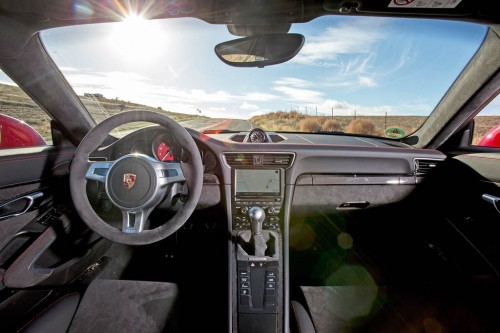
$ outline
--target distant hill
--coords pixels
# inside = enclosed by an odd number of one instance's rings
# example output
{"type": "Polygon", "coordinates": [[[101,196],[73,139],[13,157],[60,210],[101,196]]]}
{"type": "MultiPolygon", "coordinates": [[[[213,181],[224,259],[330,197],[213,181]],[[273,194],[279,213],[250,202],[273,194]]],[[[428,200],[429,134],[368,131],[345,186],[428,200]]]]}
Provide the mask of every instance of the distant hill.
{"type": "MultiPolygon", "coordinates": [[[[309,116],[293,111],[289,112],[280,111],[252,117],[249,121],[254,123],[266,130],[300,132],[332,132],[357,133],[370,135],[383,136],[386,129],[394,127],[402,129],[406,134],[410,134],[418,129],[427,118],[426,116],[356,116],[309,116]]],[[[490,129],[500,123],[500,116],[480,116],[475,118],[475,126],[473,143],[477,143],[486,133],[490,129]]]]}
{"type": "MultiPolygon", "coordinates": [[[[4,84],[0,84],[0,113],[22,120],[37,130],[45,139],[50,139],[50,119],[44,111],[27,95],[19,87],[4,84]]],[[[85,94],[88,96],[79,96],[86,108],[96,121],[99,122],[112,115],[125,111],[136,109],[156,111],[164,114],[176,121],[182,121],[197,118],[197,116],[172,112],[153,107],[116,99],[108,99],[97,94],[85,94]]]]}

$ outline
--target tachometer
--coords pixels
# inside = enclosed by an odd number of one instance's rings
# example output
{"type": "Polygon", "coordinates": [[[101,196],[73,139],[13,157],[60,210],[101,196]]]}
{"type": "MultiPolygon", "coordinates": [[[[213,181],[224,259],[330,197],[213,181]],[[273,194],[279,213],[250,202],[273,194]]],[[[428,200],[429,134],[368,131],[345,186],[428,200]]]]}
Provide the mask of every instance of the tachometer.
{"type": "Polygon", "coordinates": [[[168,132],[161,132],[156,135],[153,141],[152,150],[154,155],[159,161],[168,162],[174,161],[179,162],[182,156],[182,148],[178,144],[173,136],[168,132]]]}
{"type": "Polygon", "coordinates": [[[161,142],[158,147],[157,150],[157,158],[161,161],[172,161],[174,160],[174,156],[170,148],[163,142],[161,142]]]}

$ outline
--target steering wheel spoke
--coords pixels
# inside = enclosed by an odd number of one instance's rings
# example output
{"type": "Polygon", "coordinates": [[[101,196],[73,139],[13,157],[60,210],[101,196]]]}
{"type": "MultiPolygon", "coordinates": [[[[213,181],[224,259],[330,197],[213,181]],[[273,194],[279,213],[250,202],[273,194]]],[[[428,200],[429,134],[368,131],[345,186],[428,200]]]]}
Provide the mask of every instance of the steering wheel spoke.
{"type": "Polygon", "coordinates": [[[180,163],[164,162],[157,162],[155,166],[158,168],[159,174],[159,183],[162,185],[168,185],[176,183],[184,182],[186,179],[182,169],[180,163]]]}
{"type": "Polygon", "coordinates": [[[122,210],[122,233],[139,233],[148,228],[148,218],[152,210],[153,209],[145,209],[147,210],[132,211],[122,210]]]}
{"type": "Polygon", "coordinates": [[[105,182],[107,174],[108,174],[109,170],[113,164],[113,162],[90,162],[89,165],[85,178],[89,180],[93,180],[101,182],[105,182]]]}

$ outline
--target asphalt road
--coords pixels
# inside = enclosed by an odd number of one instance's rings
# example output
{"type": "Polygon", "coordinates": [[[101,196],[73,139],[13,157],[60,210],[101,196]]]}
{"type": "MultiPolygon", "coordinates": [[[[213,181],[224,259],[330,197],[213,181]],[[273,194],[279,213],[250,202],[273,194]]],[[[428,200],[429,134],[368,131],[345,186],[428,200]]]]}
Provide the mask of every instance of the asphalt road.
{"type": "Polygon", "coordinates": [[[247,120],[235,119],[211,118],[205,118],[203,119],[198,119],[181,122],[179,123],[184,127],[191,128],[201,132],[207,130],[218,130],[241,131],[248,131],[254,128],[256,126],[247,120]]]}

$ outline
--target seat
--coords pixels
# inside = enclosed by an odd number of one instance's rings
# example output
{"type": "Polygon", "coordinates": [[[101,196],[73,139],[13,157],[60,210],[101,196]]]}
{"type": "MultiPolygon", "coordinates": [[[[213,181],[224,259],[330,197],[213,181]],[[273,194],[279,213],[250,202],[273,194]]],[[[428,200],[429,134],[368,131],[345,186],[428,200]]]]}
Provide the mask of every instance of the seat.
{"type": "Polygon", "coordinates": [[[302,304],[297,301],[290,301],[290,308],[291,318],[290,329],[291,333],[316,333],[312,320],[308,313],[302,304]]]}
{"type": "Polygon", "coordinates": [[[172,314],[178,292],[176,284],[161,282],[131,281],[121,280],[94,280],[86,290],[80,302],[80,293],[67,294],[59,298],[36,317],[18,331],[26,333],[33,332],[41,333],[48,332],[54,333],[61,332],[77,333],[82,332],[166,332],[174,325],[172,314]]]}

